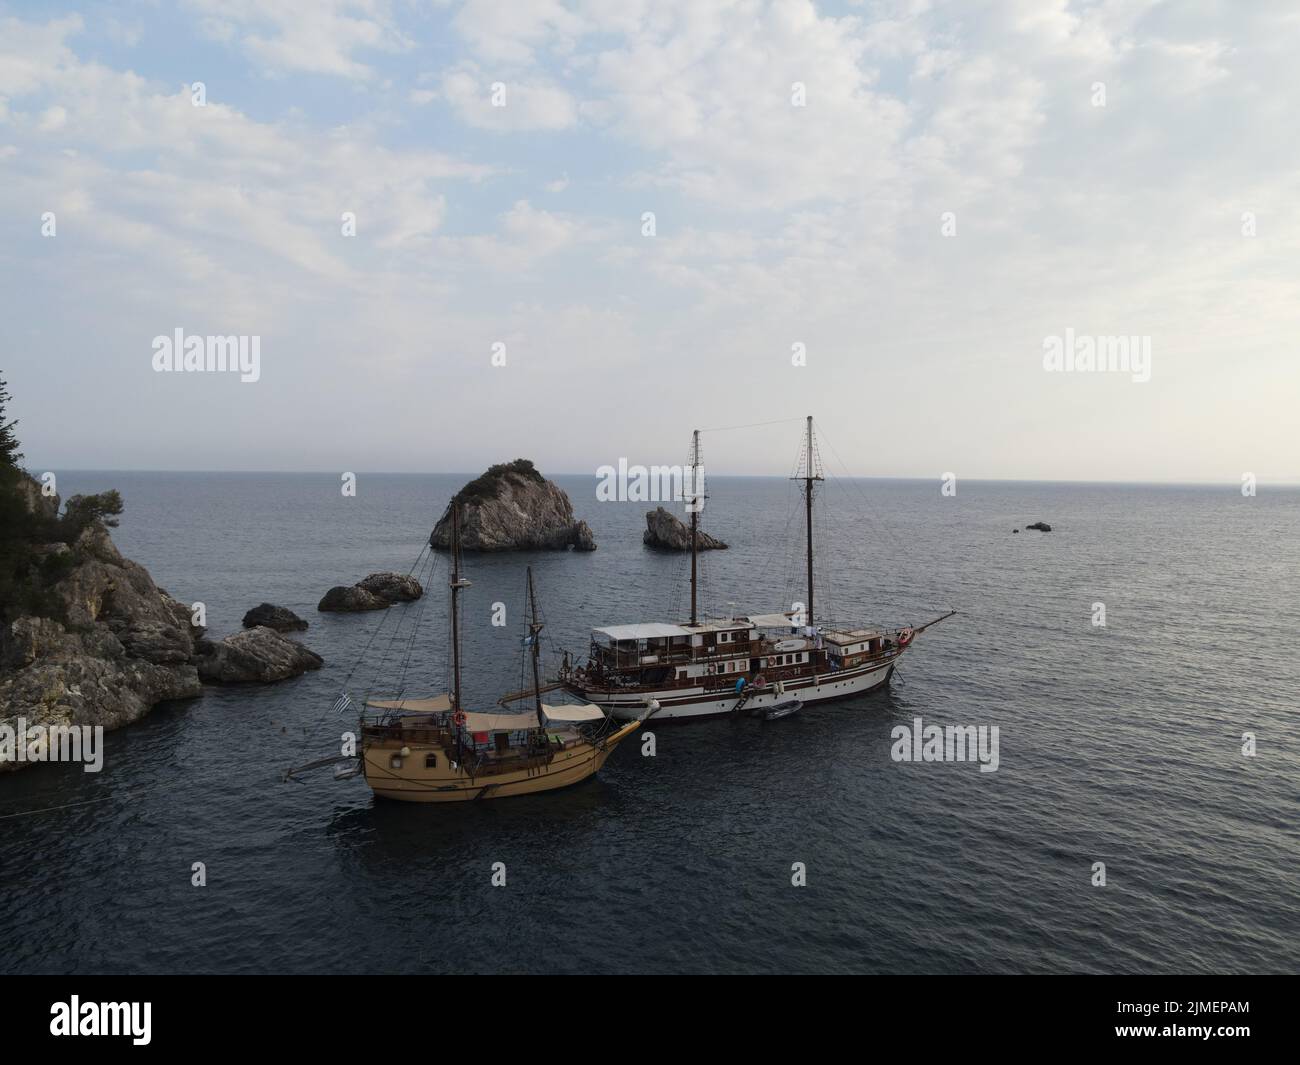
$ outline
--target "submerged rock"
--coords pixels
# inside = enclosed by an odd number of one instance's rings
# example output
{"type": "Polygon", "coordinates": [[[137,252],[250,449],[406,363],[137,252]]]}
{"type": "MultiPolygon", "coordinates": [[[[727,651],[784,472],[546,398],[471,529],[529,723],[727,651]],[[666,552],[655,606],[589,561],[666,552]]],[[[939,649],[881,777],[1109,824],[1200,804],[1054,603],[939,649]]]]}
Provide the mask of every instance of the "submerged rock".
{"type": "Polygon", "coordinates": [[[323,665],[323,658],[298,643],[265,626],[258,626],[231,635],[220,641],[200,640],[196,649],[198,674],[204,681],[218,683],[270,683],[294,677],[323,665]]]}
{"type": "Polygon", "coordinates": [[[553,482],[545,479],[528,459],[518,459],[511,463],[494,465],[484,474],[461,489],[449,504],[430,536],[430,546],[445,550],[451,546],[451,505],[460,504],[460,529],[462,550],[473,551],[561,550],[571,548],[588,551],[595,550],[596,546],[591,530],[585,521],[575,520],[571,503],[566,493],[553,482]]]}
{"type": "MultiPolygon", "coordinates": [[[[689,551],[691,547],[691,531],[689,526],[662,506],[646,514],[647,529],[643,535],[643,543],[657,549],[677,551],[689,551]]],[[[698,532],[697,550],[721,550],[729,548],[727,544],[706,534],[702,530],[698,532]]]]}
{"type": "Polygon", "coordinates": [[[278,632],[301,631],[309,627],[308,623],[286,608],[268,603],[263,603],[244,614],[242,626],[247,629],[262,626],[272,629],[278,632]]]}
{"type": "Polygon", "coordinates": [[[1037,522],[1032,524],[1027,525],[1025,529],[1031,529],[1046,532],[1052,532],[1052,526],[1044,522],[1037,522]]]}
{"type": "Polygon", "coordinates": [[[383,609],[394,603],[417,600],[423,595],[423,588],[413,576],[391,572],[372,573],[353,586],[337,586],[330,589],[317,605],[318,612],[356,612],[383,609]]]}

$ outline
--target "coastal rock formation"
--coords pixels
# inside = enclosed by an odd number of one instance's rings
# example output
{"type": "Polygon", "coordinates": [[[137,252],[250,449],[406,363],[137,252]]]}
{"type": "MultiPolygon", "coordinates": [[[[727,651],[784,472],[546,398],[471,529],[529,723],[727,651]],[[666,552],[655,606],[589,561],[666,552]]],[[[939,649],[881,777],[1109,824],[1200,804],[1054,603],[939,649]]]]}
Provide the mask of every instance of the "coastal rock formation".
{"type": "Polygon", "coordinates": [[[263,626],[279,632],[300,631],[305,630],[309,627],[308,623],[286,608],[268,603],[263,603],[245,613],[242,622],[243,628],[248,629],[263,626]]]}
{"type": "Polygon", "coordinates": [[[592,531],[585,520],[578,520],[573,527],[573,533],[572,546],[575,551],[595,551],[597,548],[592,531]]]}
{"type": "MultiPolygon", "coordinates": [[[[691,547],[691,532],[689,526],[663,507],[646,514],[647,529],[643,535],[643,543],[657,549],[677,551],[689,551],[691,547]]],[[[698,535],[698,550],[728,549],[727,544],[700,531],[698,535]]]]}
{"type": "Polygon", "coordinates": [[[339,586],[332,587],[319,602],[317,609],[324,612],[355,612],[382,609],[394,603],[419,599],[423,594],[423,588],[413,576],[391,572],[372,573],[351,587],[339,586]]]}
{"type": "Polygon", "coordinates": [[[1037,522],[1032,524],[1027,525],[1025,529],[1030,529],[1045,532],[1051,532],[1053,527],[1049,524],[1044,522],[1037,522]]]}
{"type": "MultiPolygon", "coordinates": [[[[0,630],[0,723],[16,731],[20,717],[28,729],[39,726],[101,726],[108,731],[138,720],[161,701],[195,697],[201,693],[200,679],[193,661],[195,638],[203,631],[190,624],[190,610],[156,586],[145,568],[120,556],[103,522],[95,518],[78,532],[66,523],[56,529],[58,502],[39,495],[39,486],[28,478],[19,487],[30,515],[50,522],[50,532],[65,532],[71,541],[32,545],[32,557],[41,560],[25,579],[23,607],[4,602],[6,622],[0,630]]],[[[84,502],[77,497],[68,502],[69,513],[75,513],[84,502]]],[[[0,770],[19,768],[28,763],[0,762],[0,770]]]]}
{"type": "Polygon", "coordinates": [[[357,583],[357,587],[378,597],[388,603],[411,601],[418,600],[423,594],[423,589],[418,580],[408,574],[401,574],[393,572],[380,572],[370,574],[357,583]]]}
{"type": "Polygon", "coordinates": [[[323,612],[356,612],[383,609],[390,605],[387,601],[355,585],[350,587],[336,586],[328,590],[317,606],[317,610],[323,612]]]}
{"type": "Polygon", "coordinates": [[[553,482],[546,480],[528,459],[518,459],[511,463],[494,465],[484,474],[461,489],[449,504],[431,534],[430,543],[434,548],[449,549],[451,540],[451,509],[453,504],[460,504],[460,529],[462,550],[474,551],[560,550],[570,548],[586,551],[596,550],[593,534],[586,522],[574,519],[572,505],[566,493],[553,482]]]}
{"type": "Polygon", "coordinates": [[[230,635],[220,641],[200,640],[196,646],[198,674],[203,681],[218,683],[271,683],[300,675],[306,671],[320,668],[324,662],[320,656],[266,626],[259,626],[230,635]]]}

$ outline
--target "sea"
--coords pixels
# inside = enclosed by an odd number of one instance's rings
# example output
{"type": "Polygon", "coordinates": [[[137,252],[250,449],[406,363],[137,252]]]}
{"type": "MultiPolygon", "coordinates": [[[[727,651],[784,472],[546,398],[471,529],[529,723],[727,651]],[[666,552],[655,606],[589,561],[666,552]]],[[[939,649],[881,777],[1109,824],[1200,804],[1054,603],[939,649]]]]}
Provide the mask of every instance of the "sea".
{"type": "MultiPolygon", "coordinates": [[[[126,506],[114,541],[177,599],[204,604],[210,636],[235,633],[246,610],[264,601],[289,607],[311,623],[300,639],[326,659],[323,669],[271,686],[214,687],[107,735],[101,773],[56,764],[0,775],[0,972],[19,973],[1225,973],[1300,972],[1300,489],[1219,487],[961,481],[951,495],[936,481],[832,479],[818,486],[814,530],[817,622],[913,626],[958,611],[917,638],[887,689],[768,722],[744,716],[684,724],[651,722],[616,751],[598,777],[558,793],[453,806],[377,801],[361,777],[337,782],[328,768],[286,782],[285,769],[336,753],[356,714],[335,704],[380,693],[435,694],[448,690],[447,558],[421,553],[431,527],[467,475],[359,474],[355,496],[344,496],[337,474],[105,472],[61,472],[62,495],[120,489],[126,506]],[[414,571],[428,582],[425,598],[378,613],[320,614],[314,607],[328,589],[380,570],[414,571]],[[918,724],[998,729],[997,770],[969,761],[902,760],[899,738],[918,724]]],[[[584,658],[593,626],[683,618],[689,609],[688,559],[642,545],[648,502],[598,502],[594,477],[556,477],[595,534],[598,551],[466,555],[463,672],[467,706],[487,709],[522,682],[526,567],[535,572],[548,665],[564,650],[584,658]]],[[[701,609],[713,614],[785,611],[806,598],[802,503],[797,485],[780,478],[710,478],[703,528],[731,546],[702,556],[701,609]]]]}

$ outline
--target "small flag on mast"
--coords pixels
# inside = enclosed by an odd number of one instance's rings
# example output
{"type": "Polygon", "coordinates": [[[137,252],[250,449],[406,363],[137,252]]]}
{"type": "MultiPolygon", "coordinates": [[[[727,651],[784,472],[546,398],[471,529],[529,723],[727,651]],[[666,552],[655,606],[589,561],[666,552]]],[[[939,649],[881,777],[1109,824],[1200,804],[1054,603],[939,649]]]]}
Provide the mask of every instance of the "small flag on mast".
{"type": "Polygon", "coordinates": [[[334,710],[338,713],[342,713],[352,706],[352,702],[348,694],[345,691],[338,699],[334,705],[334,710]]]}

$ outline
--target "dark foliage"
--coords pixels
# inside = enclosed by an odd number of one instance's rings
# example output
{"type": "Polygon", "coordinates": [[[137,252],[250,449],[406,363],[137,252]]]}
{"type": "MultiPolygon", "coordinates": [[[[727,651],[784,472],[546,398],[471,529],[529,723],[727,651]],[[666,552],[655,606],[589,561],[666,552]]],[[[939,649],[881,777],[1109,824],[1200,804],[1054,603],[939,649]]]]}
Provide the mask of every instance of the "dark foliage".
{"type": "Polygon", "coordinates": [[[59,617],[59,598],[51,590],[77,563],[75,544],[83,531],[97,521],[114,528],[124,506],[117,490],[91,496],[76,496],[68,500],[63,516],[55,517],[31,508],[30,499],[39,493],[17,461],[22,457],[14,431],[15,422],[6,421],[5,409],[10,396],[0,379],[0,624],[24,615],[59,617]],[[59,551],[54,545],[69,545],[69,550],[59,551]]]}
{"type": "Polygon", "coordinates": [[[467,484],[457,494],[453,502],[462,503],[478,503],[495,497],[502,481],[511,474],[520,476],[539,484],[544,483],[544,479],[531,460],[521,458],[509,463],[493,465],[482,475],[467,484]]]}

